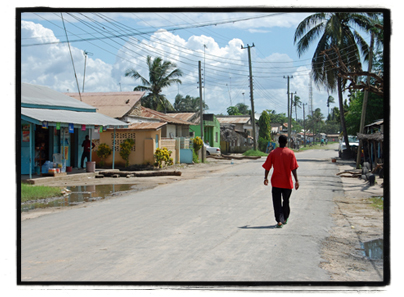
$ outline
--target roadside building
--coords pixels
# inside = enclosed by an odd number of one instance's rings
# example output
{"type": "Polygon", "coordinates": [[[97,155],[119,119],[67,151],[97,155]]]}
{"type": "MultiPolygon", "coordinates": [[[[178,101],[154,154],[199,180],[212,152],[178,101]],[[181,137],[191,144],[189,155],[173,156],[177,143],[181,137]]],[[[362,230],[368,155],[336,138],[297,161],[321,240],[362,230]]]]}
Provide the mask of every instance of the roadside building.
{"type": "MultiPolygon", "coordinates": [[[[212,147],[220,147],[220,123],[217,118],[214,114],[203,114],[203,138],[204,142],[208,144],[212,147]]],[[[196,138],[197,136],[201,137],[200,117],[196,117],[193,125],[190,125],[190,131],[196,138]]]]}
{"type": "MultiPolygon", "coordinates": [[[[138,165],[152,163],[151,159],[154,154],[156,148],[160,148],[165,147],[172,151],[172,157],[175,163],[179,163],[182,159],[180,155],[181,147],[181,138],[189,137],[189,129],[190,123],[163,113],[141,106],[141,99],[146,92],[98,92],[94,93],[87,93],[81,94],[81,99],[85,102],[95,107],[99,112],[128,123],[128,127],[117,131],[116,145],[114,148],[120,166],[124,163],[119,154],[119,143],[121,143],[127,138],[132,138],[135,142],[133,149],[134,153],[130,155],[130,165],[138,165]]],[[[112,134],[110,135],[96,135],[97,140],[95,144],[105,143],[112,148],[112,134]]],[[[66,94],[80,101],[79,93],[67,93],[66,94]]],[[[110,156],[105,162],[105,166],[110,166],[110,156]]],[[[190,160],[182,160],[186,163],[192,162],[192,156],[190,160]]],[[[184,154],[190,155],[184,151],[184,154]]]]}
{"type": "MultiPolygon", "coordinates": [[[[249,115],[239,115],[235,116],[216,116],[220,124],[221,132],[221,142],[220,144],[222,152],[227,153],[242,153],[248,150],[253,148],[253,140],[254,142],[253,133],[251,118],[249,115]]],[[[256,124],[256,139],[258,139],[259,128],[256,124]]]]}
{"type": "MultiPolygon", "coordinates": [[[[131,150],[131,154],[129,156],[129,165],[143,165],[154,164],[154,153],[156,149],[162,147],[161,130],[167,123],[158,121],[152,122],[146,121],[144,122],[135,122],[128,124],[128,128],[117,129],[113,131],[108,130],[100,135],[99,143],[105,143],[111,148],[113,153],[105,159],[105,167],[108,168],[115,167],[124,168],[126,162],[120,155],[120,145],[128,138],[134,140],[134,144],[131,150]],[[115,161],[115,165],[113,165],[113,157],[115,161]]],[[[175,161],[175,148],[172,156],[175,161]]],[[[97,156],[96,161],[101,161],[97,156]]]]}
{"type": "Polygon", "coordinates": [[[383,168],[384,158],[384,120],[380,119],[364,127],[365,134],[357,133],[358,140],[359,139],[362,145],[361,147],[363,154],[363,162],[369,162],[372,170],[375,168],[379,167],[383,168]]]}
{"type": "MultiPolygon", "coordinates": [[[[110,129],[121,128],[127,127],[127,124],[123,122],[97,112],[95,108],[79,100],[76,100],[64,94],[43,86],[21,83],[21,93],[16,95],[21,97],[21,147],[21,174],[40,174],[44,164],[48,161],[53,163],[55,157],[64,167],[80,167],[80,162],[83,151],[82,144],[88,134],[91,142],[95,130],[102,131],[110,129]]],[[[94,155],[91,151],[90,158],[94,155]]]]}

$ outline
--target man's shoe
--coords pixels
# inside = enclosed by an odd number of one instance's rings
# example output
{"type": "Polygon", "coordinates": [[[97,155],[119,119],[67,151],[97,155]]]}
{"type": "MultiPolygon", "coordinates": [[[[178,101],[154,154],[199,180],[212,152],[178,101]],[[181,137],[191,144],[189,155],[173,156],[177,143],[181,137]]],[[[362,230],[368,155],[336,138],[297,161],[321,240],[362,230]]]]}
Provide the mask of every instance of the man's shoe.
{"type": "Polygon", "coordinates": [[[282,223],[278,223],[276,226],[276,228],[282,228],[283,224],[282,226],[282,223]]]}
{"type": "Polygon", "coordinates": [[[285,225],[286,225],[288,221],[288,219],[284,222],[282,223],[285,225]]]}

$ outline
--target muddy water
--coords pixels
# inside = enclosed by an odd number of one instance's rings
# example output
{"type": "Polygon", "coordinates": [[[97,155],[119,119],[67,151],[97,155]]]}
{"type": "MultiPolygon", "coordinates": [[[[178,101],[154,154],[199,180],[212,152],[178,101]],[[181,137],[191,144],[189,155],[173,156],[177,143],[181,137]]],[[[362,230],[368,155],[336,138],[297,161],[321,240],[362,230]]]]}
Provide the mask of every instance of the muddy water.
{"type": "Polygon", "coordinates": [[[59,197],[36,200],[35,202],[28,202],[21,204],[21,212],[28,211],[34,209],[40,208],[61,207],[67,207],[84,203],[97,201],[100,200],[105,199],[121,194],[126,191],[135,191],[135,185],[131,184],[119,184],[115,185],[93,185],[75,186],[67,187],[65,188],[71,191],[68,195],[63,197],[59,197]]]}
{"type": "Polygon", "coordinates": [[[383,259],[383,239],[382,239],[371,240],[373,241],[364,242],[363,245],[364,251],[367,257],[373,260],[383,259]]]}

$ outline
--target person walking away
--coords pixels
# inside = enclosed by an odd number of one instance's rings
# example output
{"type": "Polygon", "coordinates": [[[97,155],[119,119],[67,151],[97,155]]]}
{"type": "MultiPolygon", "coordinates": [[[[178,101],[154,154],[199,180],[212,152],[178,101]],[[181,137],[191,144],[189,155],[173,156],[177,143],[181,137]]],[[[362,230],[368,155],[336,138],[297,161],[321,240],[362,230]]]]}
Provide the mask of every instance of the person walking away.
{"type": "Polygon", "coordinates": [[[81,159],[81,168],[84,168],[84,159],[87,158],[87,162],[90,162],[90,150],[92,149],[95,147],[95,144],[90,142],[88,134],[87,136],[86,134],[85,139],[82,144],[83,149],[84,147],[83,153],[81,159]],[[92,146],[92,148],[90,149],[90,146],[92,146]]]}
{"type": "Polygon", "coordinates": [[[273,171],[271,179],[273,206],[278,229],[287,223],[290,213],[289,199],[292,192],[293,186],[292,173],[295,180],[295,189],[298,190],[299,184],[297,173],[298,164],[294,152],[290,149],[286,147],[287,141],[287,137],[282,134],[279,138],[279,147],[272,151],[267,157],[266,161],[262,166],[265,170],[264,185],[268,186],[268,174],[273,166],[273,171]]]}

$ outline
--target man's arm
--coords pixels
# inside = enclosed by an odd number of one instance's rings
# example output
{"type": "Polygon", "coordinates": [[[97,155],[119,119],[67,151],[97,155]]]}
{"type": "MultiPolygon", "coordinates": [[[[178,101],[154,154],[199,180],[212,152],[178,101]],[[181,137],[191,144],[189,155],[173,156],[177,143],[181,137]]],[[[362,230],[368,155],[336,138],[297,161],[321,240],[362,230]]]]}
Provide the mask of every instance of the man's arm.
{"type": "Polygon", "coordinates": [[[294,177],[295,181],[295,189],[297,190],[299,187],[299,183],[297,175],[297,169],[293,169],[295,170],[292,170],[292,173],[294,177]]]}
{"type": "Polygon", "coordinates": [[[265,170],[264,183],[264,185],[268,185],[268,178],[269,170],[265,170]]]}

